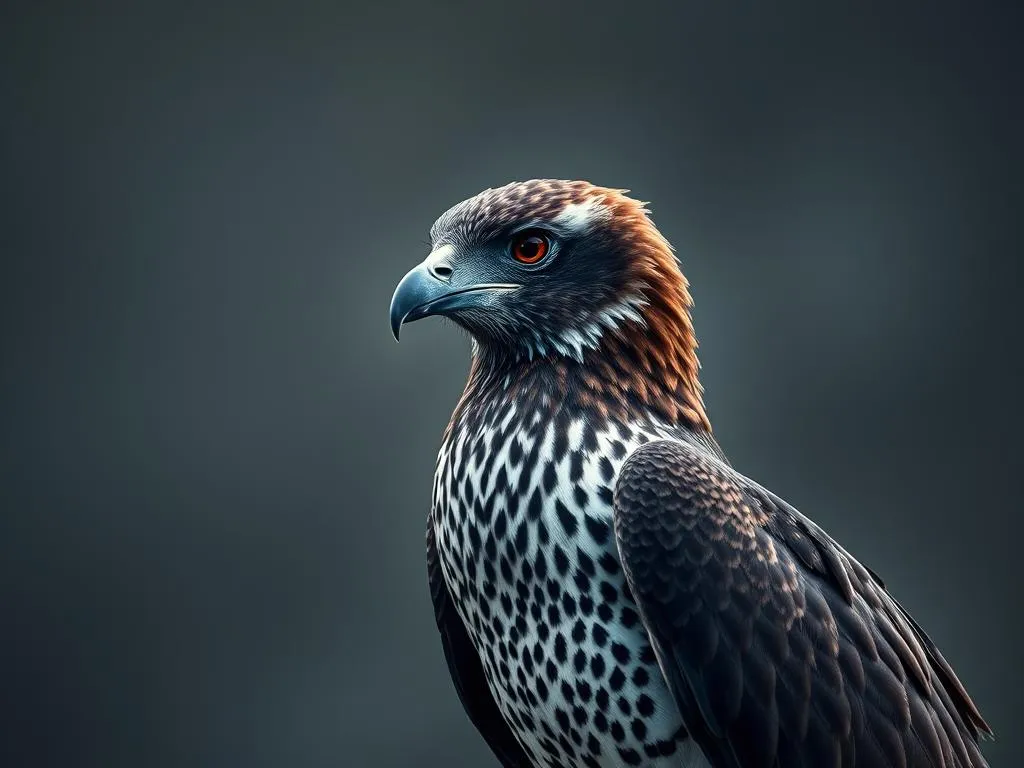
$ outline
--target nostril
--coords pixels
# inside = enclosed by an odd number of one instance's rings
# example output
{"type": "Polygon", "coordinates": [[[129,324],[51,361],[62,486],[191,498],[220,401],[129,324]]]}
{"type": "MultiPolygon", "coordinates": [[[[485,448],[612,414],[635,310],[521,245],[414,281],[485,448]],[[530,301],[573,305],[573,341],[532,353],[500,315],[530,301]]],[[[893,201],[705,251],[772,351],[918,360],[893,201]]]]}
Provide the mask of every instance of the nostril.
{"type": "Polygon", "coordinates": [[[446,264],[439,264],[432,267],[431,271],[433,272],[434,276],[440,279],[445,280],[449,279],[453,272],[453,268],[446,264]]]}

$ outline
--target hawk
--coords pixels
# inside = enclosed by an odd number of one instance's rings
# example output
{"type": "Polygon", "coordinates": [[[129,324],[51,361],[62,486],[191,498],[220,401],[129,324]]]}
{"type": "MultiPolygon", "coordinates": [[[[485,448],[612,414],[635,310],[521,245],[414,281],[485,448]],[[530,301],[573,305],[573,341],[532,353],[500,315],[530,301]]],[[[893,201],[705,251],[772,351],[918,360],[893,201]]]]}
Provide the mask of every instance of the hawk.
{"type": "Polygon", "coordinates": [[[795,507],[732,468],[715,439],[703,404],[688,283],[645,206],[621,191],[578,181],[534,180],[486,190],[446,211],[431,228],[431,254],[400,281],[390,306],[390,320],[396,340],[402,324],[431,315],[448,316],[473,338],[469,379],[444,434],[436,466],[426,543],[429,585],[446,660],[463,707],[503,767],[708,766],[723,768],[866,766],[985,766],[977,740],[991,731],[941,652],[877,577],[795,507]]]}

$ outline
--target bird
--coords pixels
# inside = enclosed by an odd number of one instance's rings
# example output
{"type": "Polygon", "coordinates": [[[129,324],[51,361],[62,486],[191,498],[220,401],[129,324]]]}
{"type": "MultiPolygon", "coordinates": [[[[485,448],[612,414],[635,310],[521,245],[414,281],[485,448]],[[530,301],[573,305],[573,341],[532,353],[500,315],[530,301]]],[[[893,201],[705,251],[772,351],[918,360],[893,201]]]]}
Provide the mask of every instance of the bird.
{"type": "Polygon", "coordinates": [[[791,504],[733,468],[713,434],[699,377],[690,287],[670,244],[655,225],[648,205],[620,190],[580,181],[534,179],[485,190],[443,212],[430,229],[430,254],[399,281],[389,309],[395,340],[406,322],[442,315],[469,333],[471,353],[468,381],[444,432],[436,463],[426,533],[427,576],[441,645],[458,697],[473,724],[504,768],[651,766],[658,768],[923,767],[986,766],[978,741],[992,731],[940,650],[876,575],[791,504]]]}

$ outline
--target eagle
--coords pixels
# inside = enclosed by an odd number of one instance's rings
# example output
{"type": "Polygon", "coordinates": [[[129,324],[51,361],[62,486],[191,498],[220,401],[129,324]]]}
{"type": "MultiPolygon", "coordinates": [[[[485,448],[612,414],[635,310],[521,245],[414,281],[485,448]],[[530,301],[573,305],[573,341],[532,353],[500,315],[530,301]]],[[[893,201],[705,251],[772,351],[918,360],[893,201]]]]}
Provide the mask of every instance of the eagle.
{"type": "Polygon", "coordinates": [[[581,181],[531,180],[485,190],[447,210],[431,227],[431,253],[399,282],[389,308],[396,341],[403,323],[434,315],[446,316],[470,334],[472,353],[468,382],[442,437],[425,537],[429,585],[444,654],[462,705],[502,766],[507,768],[645,766],[660,768],[922,767],[985,766],[978,739],[991,730],[940,650],[874,573],[795,507],[732,467],[713,435],[700,386],[689,286],[670,247],[643,204],[619,190],[581,181]]]}

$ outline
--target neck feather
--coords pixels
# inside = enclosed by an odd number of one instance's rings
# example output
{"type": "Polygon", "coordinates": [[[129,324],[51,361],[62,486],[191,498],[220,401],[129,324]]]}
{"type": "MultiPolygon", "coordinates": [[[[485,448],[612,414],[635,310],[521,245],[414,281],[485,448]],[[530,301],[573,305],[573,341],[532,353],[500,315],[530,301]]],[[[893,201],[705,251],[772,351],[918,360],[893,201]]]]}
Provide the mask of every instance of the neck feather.
{"type": "MultiPolygon", "coordinates": [[[[603,333],[595,346],[584,350],[579,358],[554,352],[529,359],[488,346],[475,345],[469,380],[455,417],[478,404],[509,399],[522,409],[556,410],[562,407],[588,414],[600,424],[612,419],[621,423],[650,419],[687,428],[696,432],[712,432],[703,402],[695,340],[687,303],[653,300],[643,310],[641,323],[630,319],[603,333]]],[[[683,281],[679,286],[688,302],[683,281]]]]}

